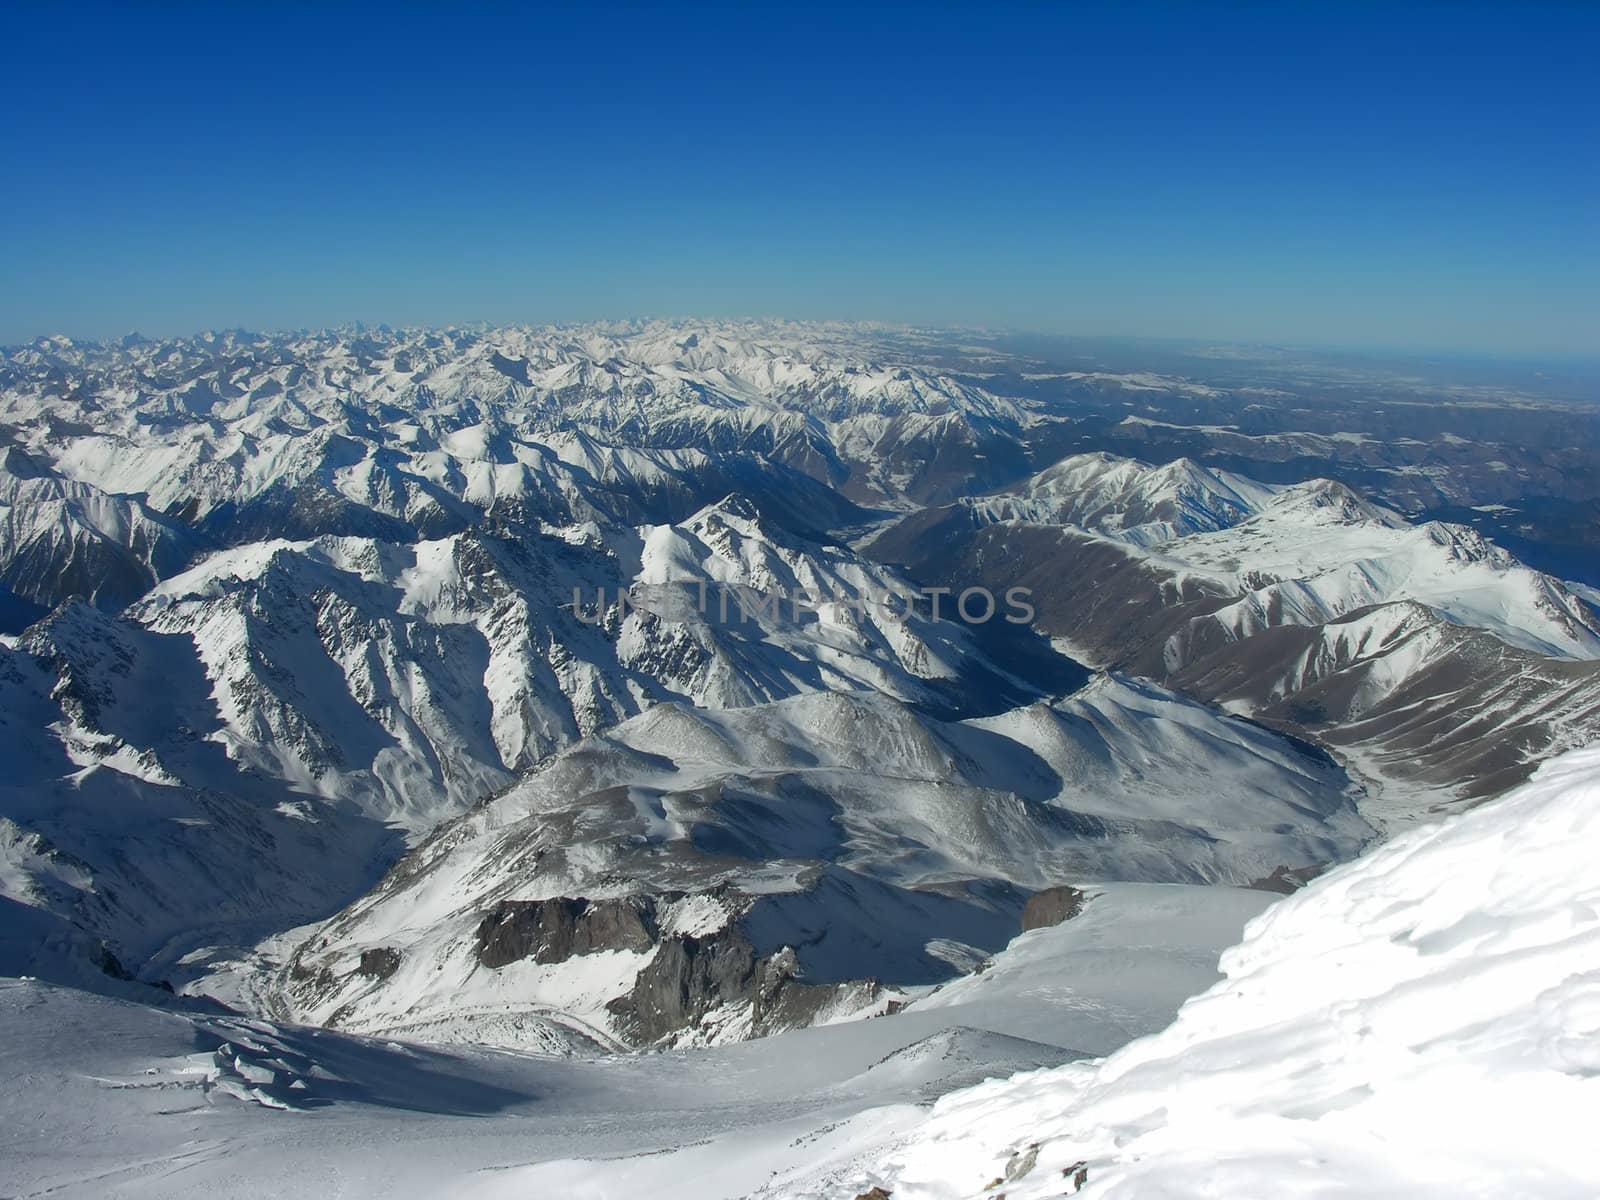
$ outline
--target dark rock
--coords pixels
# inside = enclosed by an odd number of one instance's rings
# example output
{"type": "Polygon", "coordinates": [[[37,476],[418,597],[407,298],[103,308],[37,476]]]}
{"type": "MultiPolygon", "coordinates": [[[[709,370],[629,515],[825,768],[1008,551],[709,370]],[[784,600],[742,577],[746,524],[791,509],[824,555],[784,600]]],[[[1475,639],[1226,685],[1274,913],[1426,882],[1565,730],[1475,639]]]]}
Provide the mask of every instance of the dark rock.
{"type": "Polygon", "coordinates": [[[655,900],[645,895],[595,900],[579,897],[562,897],[531,901],[503,900],[482,919],[475,933],[478,960],[493,970],[529,957],[540,963],[560,963],[571,957],[606,950],[626,950],[640,953],[649,951],[656,941],[655,900]]]}
{"type": "Polygon", "coordinates": [[[1039,928],[1057,925],[1079,915],[1086,900],[1085,892],[1070,886],[1063,885],[1045,889],[1029,898],[1023,909],[1021,927],[1023,932],[1039,928]]]}
{"type": "Polygon", "coordinates": [[[659,933],[655,918],[656,900],[649,897],[625,897],[590,902],[574,929],[573,953],[581,955],[603,950],[623,950],[642,953],[648,951],[655,943],[659,933]]]}
{"type": "Polygon", "coordinates": [[[1299,868],[1290,868],[1280,865],[1269,874],[1248,884],[1249,888],[1278,894],[1287,895],[1297,891],[1326,870],[1326,865],[1316,865],[1299,868]]]}
{"type": "Polygon", "coordinates": [[[358,974],[380,981],[388,979],[398,970],[402,957],[400,950],[386,947],[363,950],[357,970],[358,974]]]}
{"type": "Polygon", "coordinates": [[[494,970],[530,957],[539,962],[561,962],[570,956],[577,919],[587,906],[587,901],[579,898],[556,898],[536,901],[502,901],[482,919],[476,931],[476,953],[481,964],[494,970]]]}
{"type": "Polygon", "coordinates": [[[91,951],[89,959],[105,974],[120,981],[132,981],[134,977],[123,966],[108,946],[102,942],[98,942],[91,951]]]}
{"type": "Polygon", "coordinates": [[[315,981],[320,987],[333,987],[335,982],[333,975],[325,965],[313,967],[307,964],[298,952],[289,966],[289,974],[292,979],[298,982],[315,981]]]}
{"type": "MultiPolygon", "coordinates": [[[[763,958],[741,920],[701,935],[662,936],[658,918],[659,907],[683,899],[683,892],[601,899],[578,897],[501,901],[482,918],[476,930],[477,961],[493,970],[527,958],[539,963],[561,963],[573,957],[610,949],[652,954],[627,994],[610,1002],[623,1038],[637,1045],[653,1045],[699,1025],[707,1015],[725,1006],[748,1007],[752,1033],[759,1035],[810,1025],[820,1013],[841,1002],[860,1008],[880,998],[883,985],[871,978],[816,984],[805,983],[795,950],[787,945],[763,958]]],[[[376,978],[387,963],[363,956],[361,971],[376,978]]]]}
{"type": "Polygon", "coordinates": [[[624,1021],[637,1041],[650,1043],[699,1023],[706,1014],[726,1003],[746,1001],[751,997],[757,979],[757,958],[751,942],[736,925],[701,937],[675,935],[662,943],[656,955],[639,974],[629,995],[612,1002],[611,1007],[624,1021]]]}
{"type": "Polygon", "coordinates": [[[803,983],[795,950],[786,946],[762,960],[738,923],[701,936],[674,936],[662,942],[655,957],[640,973],[630,994],[610,1003],[629,1039],[638,1044],[655,1044],[700,1024],[707,1015],[726,1005],[749,1006],[752,1036],[761,1036],[813,1024],[819,1014],[840,1000],[862,1007],[879,998],[883,987],[876,978],[817,984],[803,983]]]}
{"type": "Polygon", "coordinates": [[[880,1186],[875,1186],[868,1191],[857,1195],[854,1200],[890,1200],[891,1193],[880,1186]]]}
{"type": "Polygon", "coordinates": [[[878,998],[883,988],[877,979],[854,980],[825,984],[807,984],[799,978],[799,966],[795,951],[790,947],[784,947],[760,964],[757,984],[751,999],[753,1033],[763,1035],[811,1025],[822,1011],[837,1001],[848,1000],[855,1006],[863,1006],[878,998]]]}

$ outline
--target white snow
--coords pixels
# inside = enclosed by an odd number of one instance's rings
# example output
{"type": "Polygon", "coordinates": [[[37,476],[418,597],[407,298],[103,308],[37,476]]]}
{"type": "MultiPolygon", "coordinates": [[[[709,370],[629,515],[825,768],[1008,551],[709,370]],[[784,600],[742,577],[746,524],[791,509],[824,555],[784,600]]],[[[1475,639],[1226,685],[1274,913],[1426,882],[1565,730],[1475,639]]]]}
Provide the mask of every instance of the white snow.
{"type": "Polygon", "coordinates": [[[1263,509],[1285,488],[1262,484],[1235,473],[1208,468],[1182,457],[1161,467],[1101,452],[1071,456],[998,495],[970,499],[963,502],[981,519],[1076,525],[1132,545],[1154,545],[1199,532],[1225,529],[1263,509]]]}
{"type": "Polygon", "coordinates": [[[1118,544],[1180,578],[1203,580],[1238,599],[1205,619],[1239,639],[1280,624],[1316,625],[1374,605],[1409,601],[1426,605],[1446,621],[1486,630],[1509,644],[1555,658],[1600,659],[1600,621],[1568,584],[1529,568],[1470,527],[1433,521],[1417,527],[1332,480],[1314,480],[1290,486],[1268,485],[1182,459],[1158,466],[1105,453],[1074,455],[1002,493],[962,501],[978,520],[1071,525],[1118,544]]]}
{"type": "Polygon", "coordinates": [[[0,1093],[0,1164],[17,1194],[296,1197],[335,1189],[343,1196],[734,1197],[765,1182],[778,1164],[816,1162],[803,1147],[829,1142],[826,1128],[889,1103],[900,1105],[891,1119],[870,1118],[881,1132],[912,1129],[925,1103],[952,1088],[1118,1046],[1165,1023],[1187,995],[1216,979],[1216,955],[1273,896],[1224,888],[1118,885],[1102,889],[1075,921],[1022,936],[992,961],[980,991],[938,991],[894,1016],[811,1029],[734,1046],[639,1055],[544,1057],[469,1047],[433,1048],[255,1020],[164,1011],[34,982],[0,979],[0,1036],[8,1077],[0,1093]]]}

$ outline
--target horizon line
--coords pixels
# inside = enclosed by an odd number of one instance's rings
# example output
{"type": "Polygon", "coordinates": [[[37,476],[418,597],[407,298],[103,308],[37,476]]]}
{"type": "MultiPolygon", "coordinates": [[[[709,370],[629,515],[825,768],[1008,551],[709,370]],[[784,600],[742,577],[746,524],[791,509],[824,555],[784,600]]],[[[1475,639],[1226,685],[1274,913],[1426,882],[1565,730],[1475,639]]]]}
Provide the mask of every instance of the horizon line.
{"type": "Polygon", "coordinates": [[[993,338],[1031,338],[1091,344],[1157,344],[1180,348],[1219,347],[1278,352],[1319,353],[1375,358],[1440,357],[1463,360],[1529,363],[1538,361],[1600,368],[1600,352],[1557,347],[1524,349],[1430,344],[1317,341],[1146,333],[1084,333],[1046,328],[948,322],[911,322],[863,318],[762,315],[660,314],[545,320],[457,320],[434,322],[401,322],[360,318],[301,325],[255,326],[240,324],[209,326],[179,332],[147,334],[137,328],[113,335],[93,336],[54,331],[16,340],[0,341],[0,354],[39,348],[41,343],[63,341],[76,348],[125,349],[124,343],[164,343],[231,334],[270,338],[376,332],[395,334],[451,332],[489,333],[513,330],[535,332],[590,329],[668,327],[696,325],[790,326],[808,329],[916,334],[955,334],[993,338]]]}

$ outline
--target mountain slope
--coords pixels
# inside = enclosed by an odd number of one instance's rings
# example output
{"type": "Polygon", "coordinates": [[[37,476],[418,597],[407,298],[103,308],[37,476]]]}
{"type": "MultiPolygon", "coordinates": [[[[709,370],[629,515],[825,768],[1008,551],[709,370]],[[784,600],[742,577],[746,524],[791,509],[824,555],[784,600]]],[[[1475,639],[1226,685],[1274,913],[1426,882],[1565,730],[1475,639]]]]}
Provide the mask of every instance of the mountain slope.
{"type": "Polygon", "coordinates": [[[587,1035],[626,1042],[683,1037],[685,1025],[636,1023],[636,1006],[666,971],[677,996],[692,995],[697,1038],[718,1040],[814,1019],[816,1012],[878,1011],[895,990],[952,976],[951,956],[998,949],[1015,929],[1023,893],[1068,879],[1142,879],[1246,883],[1275,869],[1348,858],[1368,837],[1342,773],[1317,752],[1144,685],[1109,677],[1069,700],[961,722],[939,722],[880,695],[825,693],[721,713],[666,704],[572,748],[500,798],[423,844],[373,892],[301,946],[282,980],[284,1012],[365,1032],[427,1029],[428,1036],[482,1040],[546,1036],[539,1020],[577,1021],[587,1035]],[[763,978],[814,990],[755,1000],[763,978]]]}
{"type": "Polygon", "coordinates": [[[229,759],[215,739],[223,724],[188,646],[179,638],[148,633],[78,604],[63,607],[29,631],[16,649],[0,646],[0,753],[9,768],[0,789],[0,895],[62,921],[80,944],[109,943],[125,969],[136,971],[176,938],[187,948],[222,929],[260,933],[324,916],[370,885],[402,846],[398,833],[339,806],[315,805],[287,785],[229,759]]]}
{"type": "Polygon", "coordinates": [[[75,595],[109,611],[121,607],[145,592],[158,579],[181,568],[205,543],[191,531],[133,499],[110,495],[93,486],[63,478],[15,445],[0,447],[0,586],[15,596],[47,609],[75,595]]]}
{"type": "Polygon", "coordinates": [[[159,584],[119,617],[65,604],[7,648],[5,729],[20,768],[1,812],[18,839],[39,838],[52,850],[18,858],[13,899],[44,908],[112,947],[132,971],[167,973],[182,954],[213,942],[300,924],[355,900],[400,853],[403,835],[415,839],[509,787],[516,776],[582,739],[665,702],[729,709],[825,691],[880,693],[942,712],[1004,709],[1082,671],[1042,649],[1025,668],[1057,662],[1041,685],[993,662],[982,630],[866,600],[910,588],[886,569],[774,527],[746,501],[732,499],[703,509],[682,525],[605,530],[591,524],[515,534],[477,529],[403,545],[366,538],[277,539],[215,553],[159,584]],[[70,885],[51,881],[56,851],[76,864],[70,885]]]}
{"type": "MultiPolygon", "coordinates": [[[[1383,816],[1402,820],[1445,800],[1490,794],[1525,776],[1542,757],[1600,734],[1600,619],[1583,599],[1560,582],[1524,566],[1470,529],[1433,523],[1414,527],[1328,480],[1273,490],[1255,512],[1224,528],[1205,529],[1142,545],[1079,526],[1011,520],[991,524],[969,504],[915,513],[876,537],[865,553],[903,565],[911,576],[961,586],[1029,587],[1039,629],[1062,638],[1077,657],[1150,677],[1338,746],[1389,793],[1383,816]]],[[[1095,469],[1131,473],[1102,458],[1095,469]]],[[[1131,476],[1152,479],[1153,469],[1139,468],[1131,476]]]]}
{"type": "Polygon", "coordinates": [[[1184,458],[1159,467],[1101,452],[1071,456],[999,493],[966,499],[963,503],[981,522],[1022,521],[1041,524],[1067,524],[1086,528],[1135,545],[1152,545],[1195,533],[1228,528],[1261,511],[1281,489],[1230,472],[1211,469],[1184,458]]]}

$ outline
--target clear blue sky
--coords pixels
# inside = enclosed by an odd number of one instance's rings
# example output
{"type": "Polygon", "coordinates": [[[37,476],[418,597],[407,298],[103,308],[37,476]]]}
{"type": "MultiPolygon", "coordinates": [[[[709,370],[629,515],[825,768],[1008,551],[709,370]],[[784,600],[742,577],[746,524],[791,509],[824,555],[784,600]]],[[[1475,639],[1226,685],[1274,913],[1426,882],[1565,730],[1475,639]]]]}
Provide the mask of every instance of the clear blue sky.
{"type": "Polygon", "coordinates": [[[369,322],[536,321],[653,315],[764,315],[974,324],[1060,332],[1539,351],[1600,350],[1600,88],[1600,6],[1320,6],[908,7],[882,11],[760,6],[525,10],[509,7],[167,5],[142,10],[10,3],[0,17],[0,106],[9,136],[0,193],[0,338],[369,322]]]}

